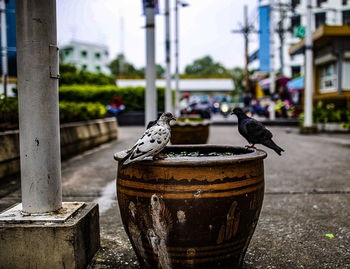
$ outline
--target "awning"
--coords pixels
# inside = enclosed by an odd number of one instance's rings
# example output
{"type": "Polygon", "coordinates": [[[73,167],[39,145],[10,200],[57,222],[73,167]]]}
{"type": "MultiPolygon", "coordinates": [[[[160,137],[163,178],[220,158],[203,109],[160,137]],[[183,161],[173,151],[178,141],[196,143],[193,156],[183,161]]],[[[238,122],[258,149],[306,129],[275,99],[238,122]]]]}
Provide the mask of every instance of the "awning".
{"type": "Polygon", "coordinates": [[[271,82],[270,78],[266,78],[266,79],[260,81],[261,90],[262,89],[269,89],[270,87],[270,80],[271,82]]]}
{"type": "Polygon", "coordinates": [[[301,90],[304,89],[304,77],[300,76],[302,77],[298,77],[292,80],[291,80],[286,84],[289,91],[301,90]]]}

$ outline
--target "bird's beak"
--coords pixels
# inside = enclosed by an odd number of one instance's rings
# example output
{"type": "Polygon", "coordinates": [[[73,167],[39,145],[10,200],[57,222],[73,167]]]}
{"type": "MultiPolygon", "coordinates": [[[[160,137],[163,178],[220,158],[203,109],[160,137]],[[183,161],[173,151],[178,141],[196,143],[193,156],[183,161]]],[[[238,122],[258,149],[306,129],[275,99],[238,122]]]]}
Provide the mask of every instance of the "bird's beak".
{"type": "Polygon", "coordinates": [[[177,119],[175,117],[172,117],[171,121],[172,120],[176,121],[177,119]]]}

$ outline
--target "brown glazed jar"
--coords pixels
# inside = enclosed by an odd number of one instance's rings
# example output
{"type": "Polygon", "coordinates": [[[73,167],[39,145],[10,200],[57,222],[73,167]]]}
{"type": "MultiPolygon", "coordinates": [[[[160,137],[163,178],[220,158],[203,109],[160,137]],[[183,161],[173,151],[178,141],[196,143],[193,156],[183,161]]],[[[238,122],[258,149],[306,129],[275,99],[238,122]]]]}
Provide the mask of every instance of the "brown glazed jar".
{"type": "MultiPolygon", "coordinates": [[[[268,155],[262,150],[249,150],[239,147],[220,145],[182,145],[180,146],[168,146],[163,152],[173,156],[160,161],[154,161],[147,159],[134,164],[123,170],[118,167],[117,184],[117,193],[120,211],[125,230],[128,235],[142,268],[238,268],[241,264],[257,223],[262,205],[264,193],[264,176],[263,159],[268,155]],[[185,152],[195,153],[196,157],[186,156],[179,156],[185,152]]],[[[115,154],[115,159],[120,161],[127,152],[123,151],[115,154]]]]}

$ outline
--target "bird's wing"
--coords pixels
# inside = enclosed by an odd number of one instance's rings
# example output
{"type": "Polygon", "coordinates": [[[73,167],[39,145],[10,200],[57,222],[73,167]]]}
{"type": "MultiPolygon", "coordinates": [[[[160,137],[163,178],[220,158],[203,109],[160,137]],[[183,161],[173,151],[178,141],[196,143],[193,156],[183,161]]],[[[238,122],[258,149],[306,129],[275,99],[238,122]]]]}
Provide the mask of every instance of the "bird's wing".
{"type": "Polygon", "coordinates": [[[137,158],[149,156],[155,154],[159,152],[165,147],[169,140],[170,136],[170,131],[165,127],[158,125],[154,125],[145,132],[143,136],[139,139],[133,150],[133,151],[130,157],[130,161],[137,158]]]}
{"type": "Polygon", "coordinates": [[[251,140],[255,140],[251,142],[261,142],[265,140],[270,139],[272,138],[272,134],[268,129],[267,130],[263,124],[253,119],[248,119],[250,120],[246,122],[245,126],[247,133],[251,140]]]}

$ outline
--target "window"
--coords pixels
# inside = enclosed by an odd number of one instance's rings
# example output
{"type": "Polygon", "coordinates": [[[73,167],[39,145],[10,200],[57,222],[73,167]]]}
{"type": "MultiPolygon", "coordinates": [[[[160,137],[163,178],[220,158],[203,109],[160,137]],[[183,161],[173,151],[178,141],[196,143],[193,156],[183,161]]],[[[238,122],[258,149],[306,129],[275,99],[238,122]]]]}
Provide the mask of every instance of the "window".
{"type": "Polygon", "coordinates": [[[321,7],[321,5],[323,2],[327,2],[327,0],[317,0],[317,7],[321,7]]]}
{"type": "Polygon", "coordinates": [[[344,25],[346,24],[350,25],[350,10],[344,10],[342,13],[342,21],[344,25]]]}
{"type": "Polygon", "coordinates": [[[95,54],[95,58],[98,59],[102,58],[101,57],[101,53],[100,52],[96,52],[95,54]]]}
{"type": "Polygon", "coordinates": [[[291,17],[291,27],[293,31],[294,27],[299,26],[301,21],[300,16],[301,15],[299,15],[291,17]]]}
{"type": "Polygon", "coordinates": [[[292,77],[294,77],[300,74],[301,72],[301,67],[299,66],[293,66],[291,67],[292,77]]]}
{"type": "Polygon", "coordinates": [[[82,65],[82,70],[85,71],[87,70],[87,65],[85,64],[82,65]]]}
{"type": "Polygon", "coordinates": [[[102,71],[101,70],[101,67],[99,66],[95,66],[95,70],[98,72],[102,71]]]}
{"type": "Polygon", "coordinates": [[[347,5],[347,0],[342,0],[342,5],[345,6],[347,5]]]}
{"type": "Polygon", "coordinates": [[[85,58],[86,58],[88,54],[86,50],[82,50],[81,52],[81,56],[85,58]]]}
{"type": "Polygon", "coordinates": [[[105,56],[109,57],[107,56],[109,55],[108,51],[104,51],[105,56]]]}
{"type": "Polygon", "coordinates": [[[326,13],[324,12],[320,12],[322,13],[316,13],[315,16],[315,25],[317,29],[320,26],[325,24],[326,20],[326,13]]]}
{"type": "Polygon", "coordinates": [[[296,6],[300,4],[300,0],[291,0],[292,11],[294,12],[294,10],[296,7],[296,6]]]}
{"type": "Polygon", "coordinates": [[[337,81],[336,68],[334,61],[333,63],[329,63],[321,66],[320,69],[320,92],[323,93],[328,92],[332,92],[336,91],[336,85],[337,81]]]}

